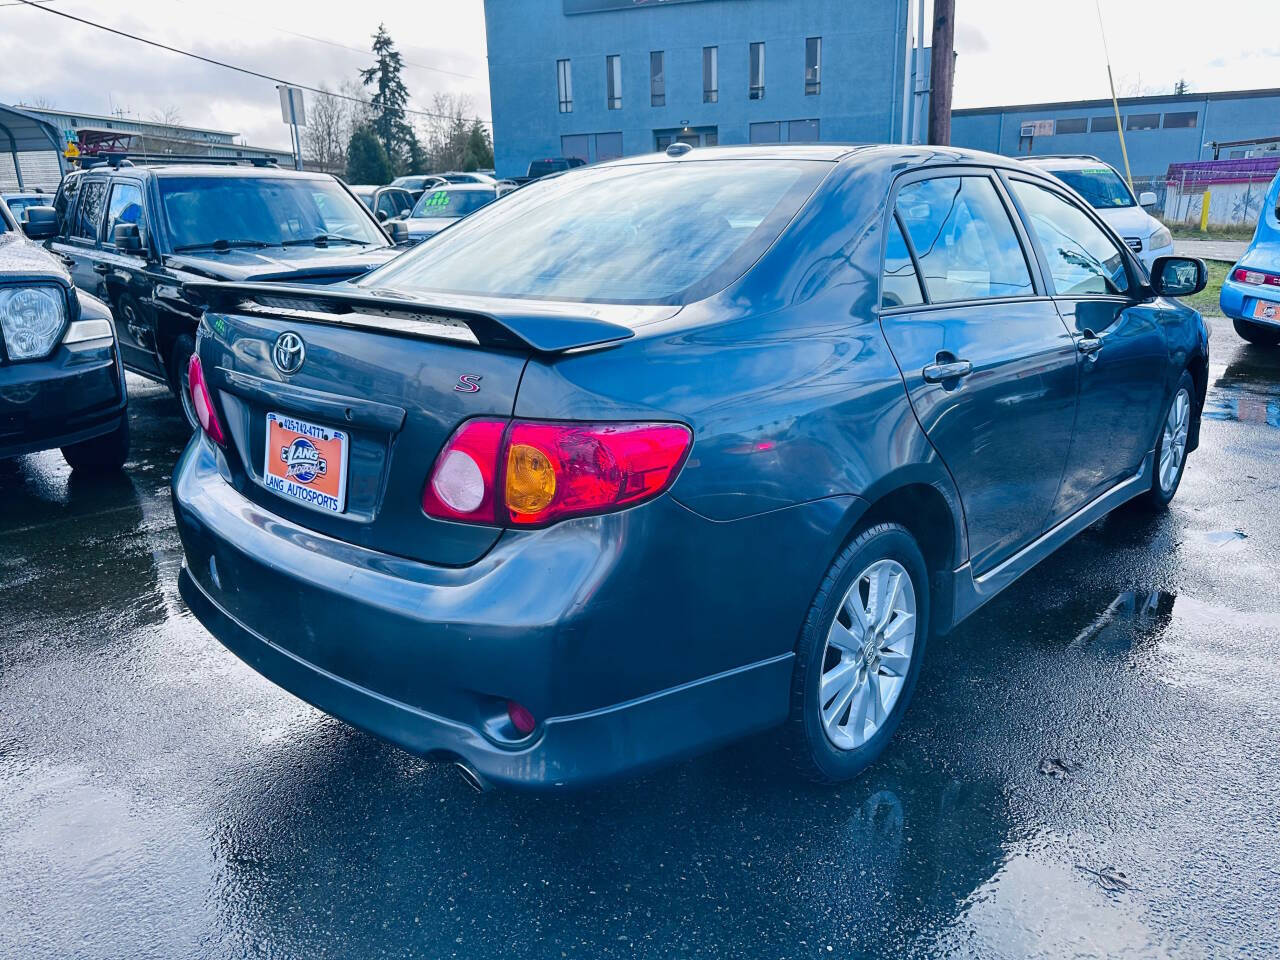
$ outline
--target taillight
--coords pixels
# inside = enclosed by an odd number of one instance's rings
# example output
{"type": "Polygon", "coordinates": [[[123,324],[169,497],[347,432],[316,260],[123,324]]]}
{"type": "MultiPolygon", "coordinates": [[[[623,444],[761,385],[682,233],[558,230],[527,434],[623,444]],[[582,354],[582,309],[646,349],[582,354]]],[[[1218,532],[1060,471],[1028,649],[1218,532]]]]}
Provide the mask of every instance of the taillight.
{"type": "Polygon", "coordinates": [[[1237,282],[1253,285],[1266,285],[1280,287],[1280,275],[1240,268],[1233,270],[1232,279],[1237,282]]]}
{"type": "Polygon", "coordinates": [[[423,508],[431,517],[503,526],[536,527],[570,517],[610,512],[651,499],[669,487],[688,454],[692,438],[687,426],[668,423],[559,423],[520,421],[474,420],[463,424],[441,451],[423,495],[423,508]]]}
{"type": "Polygon", "coordinates": [[[188,363],[188,383],[192,403],[202,429],[220,446],[226,447],[226,438],[212,401],[203,372],[199,354],[193,353],[188,363]]]}

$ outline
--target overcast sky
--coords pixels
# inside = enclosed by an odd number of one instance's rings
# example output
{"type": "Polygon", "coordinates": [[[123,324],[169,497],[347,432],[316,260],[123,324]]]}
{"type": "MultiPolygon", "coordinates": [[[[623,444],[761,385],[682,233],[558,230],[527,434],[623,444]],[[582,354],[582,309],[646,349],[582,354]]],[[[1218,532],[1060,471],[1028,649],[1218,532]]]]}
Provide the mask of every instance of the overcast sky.
{"type": "MultiPolygon", "coordinates": [[[[482,0],[387,0],[355,3],[312,0],[141,0],[108,4],[93,0],[51,0],[55,8],[212,57],[310,85],[336,86],[370,63],[371,56],[339,45],[366,49],[379,21],[383,21],[408,62],[404,76],[416,106],[425,108],[436,91],[469,95],[476,116],[490,116],[482,0]]],[[[251,145],[287,147],[288,139],[272,84],[205,64],[0,0],[0,103],[48,101],[61,108],[105,115],[117,107],[142,118],[175,106],[186,124],[238,131],[251,145]]],[[[1103,12],[1119,94],[1167,92],[1183,77],[1195,92],[1280,86],[1280,18],[1276,0],[1165,0],[1160,5],[1128,0],[1102,0],[1103,12]]],[[[1103,97],[1108,91],[1097,17],[1091,0],[957,0],[956,107],[1103,97]]]]}

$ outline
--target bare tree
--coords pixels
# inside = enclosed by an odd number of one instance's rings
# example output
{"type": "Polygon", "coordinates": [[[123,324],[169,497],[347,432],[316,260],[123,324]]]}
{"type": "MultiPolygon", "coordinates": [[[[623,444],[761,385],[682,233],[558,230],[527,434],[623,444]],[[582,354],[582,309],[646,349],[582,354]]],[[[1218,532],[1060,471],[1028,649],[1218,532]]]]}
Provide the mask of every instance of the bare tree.
{"type": "Polygon", "coordinates": [[[322,85],[320,89],[326,92],[313,97],[307,108],[307,124],[301,128],[303,157],[306,165],[323,172],[341,174],[345,171],[347,150],[353,127],[352,118],[354,110],[358,105],[333,95],[322,85]]]}

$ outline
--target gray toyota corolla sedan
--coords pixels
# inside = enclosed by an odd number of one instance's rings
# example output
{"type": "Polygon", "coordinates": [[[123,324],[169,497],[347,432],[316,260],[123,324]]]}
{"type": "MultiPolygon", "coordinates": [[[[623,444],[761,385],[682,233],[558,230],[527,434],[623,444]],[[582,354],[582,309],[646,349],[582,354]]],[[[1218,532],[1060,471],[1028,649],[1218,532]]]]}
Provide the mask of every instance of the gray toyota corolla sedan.
{"type": "Polygon", "coordinates": [[[930,636],[944,633],[1089,524],[1132,500],[1158,510],[1172,499],[1199,433],[1209,349],[1201,316],[1172,299],[1204,287],[1203,262],[1158,258],[1151,274],[1071,188],[1014,160],[957,150],[903,147],[780,146],[692,151],[680,144],[666,153],[584,168],[515,191],[355,282],[327,287],[203,283],[188,288],[207,305],[189,378],[200,424],[172,479],[185,558],[180,591],[203,624],[255,669],[317,706],[411,750],[460,762],[472,781],[544,787],[601,780],[784,724],[799,769],[826,781],[855,776],[883,750],[907,707],[930,636]]]}

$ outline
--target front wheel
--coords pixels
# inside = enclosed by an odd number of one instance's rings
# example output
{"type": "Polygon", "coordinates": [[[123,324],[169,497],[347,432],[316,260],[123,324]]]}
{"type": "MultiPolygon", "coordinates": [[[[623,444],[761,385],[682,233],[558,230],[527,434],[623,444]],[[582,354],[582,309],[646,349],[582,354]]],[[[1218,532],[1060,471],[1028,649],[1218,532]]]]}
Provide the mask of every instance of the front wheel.
{"type": "Polygon", "coordinates": [[[1247,341],[1259,346],[1272,347],[1280,345],[1280,327],[1265,325],[1241,319],[1234,319],[1233,324],[1237,334],[1247,341]]]}
{"type": "Polygon", "coordinates": [[[918,676],[927,637],[930,601],[927,568],[916,541],[903,526],[885,523],[864,529],[837,557],[817,593],[798,639],[788,734],[792,756],[801,775],[822,782],[837,782],[855,778],[883,752],[907,708],[918,676]]]}
{"type": "Polygon", "coordinates": [[[130,441],[128,415],[126,411],[122,416],[120,425],[110,433],[82,442],[63,447],[61,452],[73,471],[96,473],[117,471],[121,469],[128,457],[130,441]]]}
{"type": "Polygon", "coordinates": [[[1184,371],[1175,390],[1161,427],[1154,458],[1154,475],[1151,489],[1139,502],[1151,509],[1162,510],[1171,502],[1179,487],[1185,469],[1189,436],[1194,407],[1195,385],[1189,373],[1184,371]]]}

